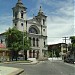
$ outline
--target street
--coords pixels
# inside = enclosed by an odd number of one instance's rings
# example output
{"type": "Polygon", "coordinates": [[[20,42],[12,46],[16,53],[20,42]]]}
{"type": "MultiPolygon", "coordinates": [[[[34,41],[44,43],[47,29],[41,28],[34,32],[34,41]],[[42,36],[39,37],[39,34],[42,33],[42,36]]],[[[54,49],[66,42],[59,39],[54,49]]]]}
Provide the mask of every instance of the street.
{"type": "Polygon", "coordinates": [[[6,66],[19,68],[23,68],[25,72],[24,73],[23,75],[75,75],[75,65],[73,64],[68,64],[61,61],[53,61],[55,62],[47,61],[42,61],[37,64],[31,65],[15,64],[0,64],[0,66],[6,66]],[[74,65],[74,66],[73,67],[73,65],[74,65]]]}

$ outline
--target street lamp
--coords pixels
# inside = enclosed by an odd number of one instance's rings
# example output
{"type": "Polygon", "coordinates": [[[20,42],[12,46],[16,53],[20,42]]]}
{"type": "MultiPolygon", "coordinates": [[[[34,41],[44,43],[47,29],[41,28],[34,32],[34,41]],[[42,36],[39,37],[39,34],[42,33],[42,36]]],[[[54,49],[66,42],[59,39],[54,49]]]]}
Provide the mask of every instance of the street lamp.
{"type": "Polygon", "coordinates": [[[24,58],[25,60],[25,55],[24,44],[25,44],[24,41],[25,41],[24,38],[26,37],[27,39],[27,19],[26,22],[26,36],[24,36],[24,24],[23,27],[23,50],[24,54],[23,52],[24,58]]]}
{"type": "MultiPolygon", "coordinates": [[[[24,25],[22,23],[23,29],[23,50],[24,52],[24,25]]],[[[24,54],[23,52],[23,56],[25,57],[24,54]]]]}

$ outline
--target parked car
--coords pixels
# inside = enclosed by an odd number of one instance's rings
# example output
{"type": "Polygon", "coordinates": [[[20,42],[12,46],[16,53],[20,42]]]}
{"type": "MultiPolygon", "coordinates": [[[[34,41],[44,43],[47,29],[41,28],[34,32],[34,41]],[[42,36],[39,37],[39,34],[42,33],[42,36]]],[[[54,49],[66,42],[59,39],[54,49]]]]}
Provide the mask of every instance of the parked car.
{"type": "Polygon", "coordinates": [[[69,58],[65,58],[67,59],[64,59],[64,62],[70,63],[74,64],[74,59],[69,58]]]}
{"type": "Polygon", "coordinates": [[[18,60],[24,60],[24,59],[23,55],[18,55],[18,60]]]}

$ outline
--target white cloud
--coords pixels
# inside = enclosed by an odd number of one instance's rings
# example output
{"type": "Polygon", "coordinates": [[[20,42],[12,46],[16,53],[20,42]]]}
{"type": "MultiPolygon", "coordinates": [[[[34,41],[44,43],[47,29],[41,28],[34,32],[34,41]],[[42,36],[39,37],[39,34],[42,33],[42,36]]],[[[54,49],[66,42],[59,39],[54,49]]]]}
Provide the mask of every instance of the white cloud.
{"type": "Polygon", "coordinates": [[[58,12],[62,14],[64,14],[68,16],[74,16],[74,10],[73,6],[69,7],[71,6],[63,8],[60,8],[58,12]]]}
{"type": "Polygon", "coordinates": [[[70,19],[63,17],[56,16],[55,18],[54,16],[52,17],[48,16],[47,23],[47,27],[48,31],[47,29],[48,35],[48,44],[54,42],[62,42],[63,40],[62,41],[60,40],[63,36],[64,37],[68,36],[69,37],[74,34],[74,30],[73,19],[72,18],[70,19]],[[58,40],[60,41],[57,41],[58,40]]]}
{"type": "MultiPolygon", "coordinates": [[[[37,4],[34,9],[33,7],[29,12],[31,12],[31,14],[35,14],[36,13],[34,12],[39,10],[39,6],[42,5],[43,7],[44,5],[43,10],[46,14],[48,17],[47,21],[47,25],[48,31],[47,30],[48,34],[48,44],[54,42],[63,42],[62,38],[63,36],[67,37],[65,36],[70,36],[74,34],[74,15],[75,17],[74,12],[73,0],[38,0],[37,4]],[[46,6],[49,8],[44,8],[46,6]],[[53,8],[54,9],[51,8],[52,6],[53,8]]],[[[12,17],[10,16],[5,16],[7,17],[3,16],[1,17],[0,18],[0,33],[4,31],[9,28],[12,24],[12,17]]],[[[31,18],[31,16],[28,17],[31,18]]]]}
{"type": "Polygon", "coordinates": [[[6,15],[8,16],[1,16],[0,19],[0,33],[2,33],[6,31],[9,27],[12,27],[12,16],[6,15]]]}
{"type": "Polygon", "coordinates": [[[41,3],[49,6],[50,8],[51,6],[55,9],[51,9],[47,8],[49,9],[44,9],[44,10],[48,17],[47,21],[47,25],[48,31],[47,29],[48,35],[48,44],[51,43],[63,42],[64,41],[60,39],[62,39],[62,37],[67,37],[65,36],[71,37],[69,36],[74,35],[74,11],[73,0],[66,0],[62,1],[56,0],[58,1],[54,0],[51,0],[47,2],[47,0],[40,0],[41,3]],[[58,3],[55,2],[59,1],[58,2],[58,3]]]}

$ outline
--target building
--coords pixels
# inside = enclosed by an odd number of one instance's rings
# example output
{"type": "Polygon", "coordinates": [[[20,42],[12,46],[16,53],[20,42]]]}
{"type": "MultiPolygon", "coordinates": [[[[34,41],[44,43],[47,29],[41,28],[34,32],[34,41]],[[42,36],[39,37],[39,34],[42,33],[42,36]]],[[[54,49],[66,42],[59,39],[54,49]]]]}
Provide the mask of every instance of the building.
{"type": "Polygon", "coordinates": [[[28,9],[23,5],[23,4],[21,0],[18,0],[18,1],[15,6],[15,7],[12,8],[13,12],[13,28],[15,26],[19,31],[26,32],[27,33],[27,37],[31,40],[31,50],[28,50],[27,53],[27,57],[30,58],[39,58],[39,59],[43,58],[43,55],[44,57],[47,51],[47,45],[46,47],[47,41],[47,28],[46,24],[47,16],[45,16],[44,12],[42,10],[41,5],[39,10],[37,16],[35,16],[31,19],[27,20],[26,16],[27,12],[26,10],[28,9]]]}
{"type": "Polygon", "coordinates": [[[5,37],[3,33],[1,34],[0,35],[0,61],[9,61],[9,57],[10,51],[9,51],[7,47],[6,49],[5,38],[5,37]]]}
{"type": "Polygon", "coordinates": [[[62,56],[63,59],[64,57],[68,51],[68,49],[67,44],[63,43],[60,43],[56,44],[48,45],[48,51],[55,50],[53,51],[58,50],[60,51],[58,51],[60,56],[62,56]]]}

